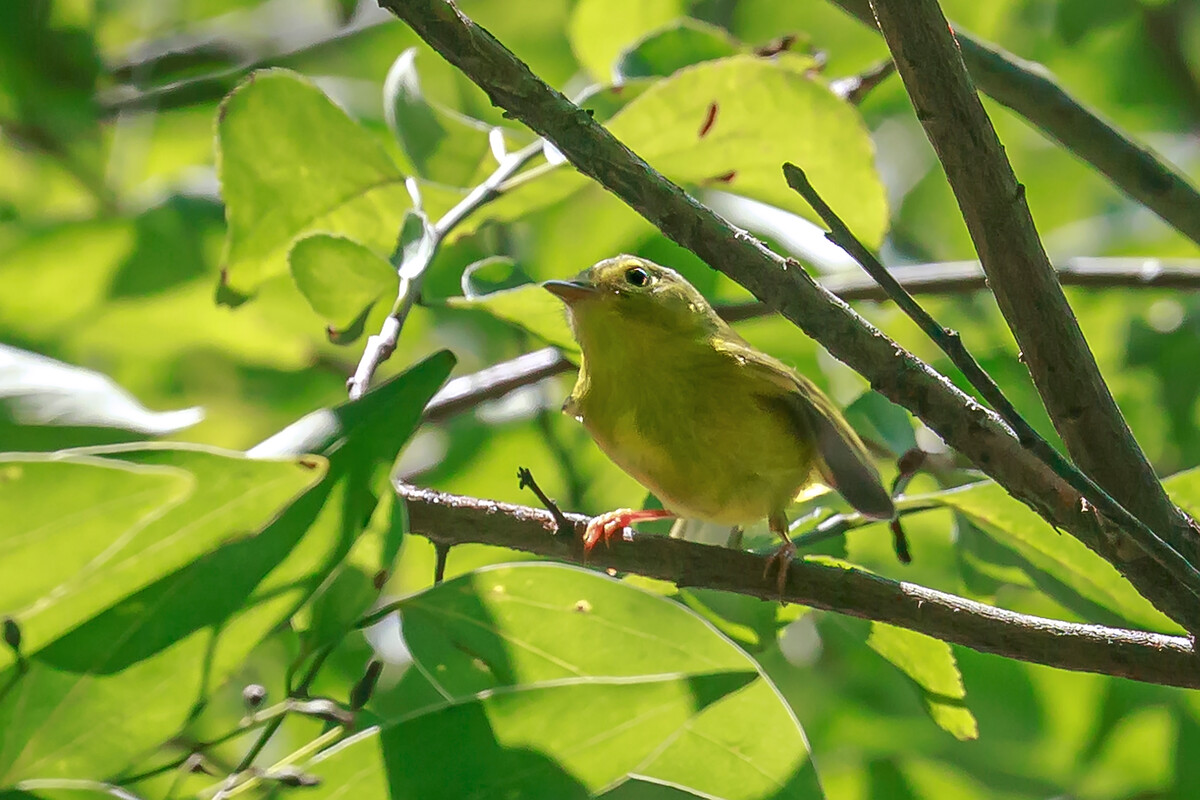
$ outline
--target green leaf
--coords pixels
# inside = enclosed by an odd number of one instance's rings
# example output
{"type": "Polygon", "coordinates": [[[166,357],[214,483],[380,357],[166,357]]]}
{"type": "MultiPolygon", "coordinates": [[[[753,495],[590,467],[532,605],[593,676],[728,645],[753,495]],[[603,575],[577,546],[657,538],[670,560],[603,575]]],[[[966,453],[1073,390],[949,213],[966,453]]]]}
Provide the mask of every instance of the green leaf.
{"type": "Polygon", "coordinates": [[[877,392],[867,391],[860,396],[844,410],[846,417],[860,435],[886,446],[894,455],[899,456],[917,447],[912,418],[904,409],[877,392]]]}
{"type": "Polygon", "coordinates": [[[371,250],[347,238],[318,233],[306,236],[296,241],[288,255],[289,268],[296,285],[314,310],[325,319],[332,329],[338,331],[348,330],[370,310],[381,298],[395,294],[398,278],[390,263],[371,250]]]}
{"type": "Polygon", "coordinates": [[[409,198],[403,175],[377,141],[313,85],[292,72],[271,69],[255,73],[224,100],[217,127],[218,169],[227,214],[228,230],[223,261],[222,299],[233,304],[251,294],[263,281],[287,270],[286,255],[294,239],[305,233],[320,231],[350,238],[379,253],[391,253],[409,198]]]}
{"type": "Polygon", "coordinates": [[[614,69],[617,84],[631,78],[665,77],[682,68],[703,62],[732,56],[744,51],[740,44],[721,28],[689,18],[683,18],[648,34],[620,54],[614,69]]]}
{"type": "MultiPolygon", "coordinates": [[[[98,533],[107,537],[108,549],[17,616],[28,644],[26,664],[0,672],[0,685],[8,689],[0,703],[0,786],[31,777],[91,777],[118,772],[132,759],[172,735],[241,662],[254,646],[281,622],[328,570],[341,533],[340,525],[311,526],[330,490],[324,482],[289,505],[279,477],[246,483],[227,479],[226,470],[238,473],[236,459],[193,448],[108,449],[108,460],[147,468],[172,466],[195,486],[190,496],[141,526],[106,526],[102,504],[62,522],[83,521],[79,534],[98,533]],[[162,570],[187,549],[204,554],[168,571],[162,570]]],[[[323,462],[310,456],[308,468],[284,462],[258,464],[261,470],[300,472],[307,483],[323,474],[323,462]]],[[[45,557],[79,562],[52,550],[45,557]]],[[[39,507],[45,517],[54,506],[39,507]]]]}
{"type": "Polygon", "coordinates": [[[337,643],[369,609],[378,600],[383,583],[388,576],[400,548],[403,526],[403,511],[392,492],[382,493],[369,523],[355,540],[351,549],[297,616],[294,625],[303,635],[305,647],[308,652],[337,643]]]}
{"type": "Polygon", "coordinates": [[[684,15],[688,4],[683,0],[580,0],[575,6],[567,28],[568,39],[579,63],[599,82],[607,82],[613,75],[613,67],[618,55],[630,45],[645,35],[684,15]]]}
{"type": "Polygon", "coordinates": [[[384,106],[386,120],[420,178],[454,186],[467,186],[484,160],[491,158],[489,139],[490,126],[430,101],[423,95],[415,62],[418,48],[408,48],[398,57],[389,71],[384,86],[384,106]]]}
{"type": "MultiPolygon", "coordinates": [[[[50,0],[28,0],[24,2],[0,4],[0,115],[14,134],[23,130],[36,141],[49,139],[52,143],[48,149],[61,149],[60,155],[78,150],[85,141],[90,142],[96,131],[95,87],[102,68],[102,62],[90,32],[81,28],[63,24],[56,16],[50,0]]],[[[88,165],[96,171],[95,180],[101,175],[99,162],[88,165]]],[[[98,149],[89,155],[99,156],[98,149]]]]}
{"type": "MultiPolygon", "coordinates": [[[[92,617],[39,649],[22,647],[29,660],[27,669],[13,666],[0,675],[0,686],[9,686],[0,707],[0,786],[28,777],[84,777],[117,773],[135,758],[178,732],[260,641],[295,612],[321,585],[331,586],[330,574],[352,548],[376,502],[369,483],[381,459],[391,461],[414,429],[424,406],[450,370],[452,358],[443,352],[427,360],[357,401],[335,409],[327,437],[277,437],[275,447],[314,444],[330,455],[326,478],[283,508],[270,494],[277,480],[228,481],[231,464],[216,464],[212,453],[199,449],[106,448],[105,457],[139,466],[186,466],[198,488],[188,501],[207,492],[208,503],[179,512],[188,502],[155,516],[146,529],[159,525],[172,533],[167,543],[177,549],[194,535],[208,545],[198,557],[111,606],[105,600],[105,584],[90,589],[92,617]],[[206,534],[217,528],[224,534],[215,542],[206,534]]],[[[298,463],[241,458],[239,462],[265,469],[302,465],[308,475],[324,476],[324,459],[304,455],[298,463]]],[[[323,612],[348,614],[345,593],[333,592],[323,612]]],[[[123,563],[156,565],[162,559],[151,549],[123,563]]],[[[104,576],[120,587],[123,574],[104,576]]],[[[23,634],[30,628],[19,615],[23,634]]],[[[125,537],[140,543],[138,532],[125,537]]]]}
{"type": "MultiPolygon", "coordinates": [[[[31,655],[81,623],[225,542],[263,527],[280,508],[320,480],[325,470],[321,459],[265,461],[197,445],[146,445],[89,448],[52,454],[8,454],[2,458],[7,479],[0,483],[0,515],[8,521],[0,535],[0,613],[13,617],[21,627],[24,653],[31,655]]],[[[12,653],[0,649],[0,670],[12,664],[12,653]]]]}
{"type": "Polygon", "coordinates": [[[390,471],[380,471],[380,465],[390,466],[419,424],[424,407],[446,380],[456,361],[449,351],[442,351],[366,393],[362,398],[310,414],[251,449],[250,454],[257,457],[278,457],[308,452],[325,453],[331,462],[331,477],[345,484],[342,513],[356,534],[352,545],[299,616],[295,624],[304,634],[303,641],[306,652],[338,641],[379,596],[378,574],[389,571],[399,549],[404,509],[396,505],[388,481],[390,471]]]}
{"type": "Polygon", "coordinates": [[[439,351],[401,374],[374,388],[357,400],[345,402],[335,407],[315,411],[298,420],[247,451],[248,456],[259,459],[279,458],[309,453],[319,453],[328,456],[337,470],[357,462],[372,464],[392,460],[416,428],[425,405],[445,380],[455,363],[454,355],[448,351],[439,351]]]}
{"type": "Polygon", "coordinates": [[[634,776],[724,798],[822,797],[799,725],[754,661],[680,605],[591,572],[549,563],[490,567],[436,587],[402,603],[401,618],[415,664],[396,689],[396,703],[380,725],[314,759],[303,769],[323,778],[314,798],[347,791],[364,800],[430,796],[430,792],[454,796],[589,797],[634,776]]]}
{"type": "MultiPolygon", "coordinates": [[[[860,239],[873,248],[880,243],[888,223],[885,193],[874,165],[873,146],[859,112],[808,74],[811,58],[785,53],[772,60],[744,55],[689,66],[649,87],[613,117],[607,126],[612,133],[668,178],[693,190],[711,188],[751,198],[816,221],[817,215],[784,182],[780,166],[789,159],[803,168],[815,187],[860,239]],[[776,135],[781,129],[790,132],[785,138],[776,135]]],[[[565,167],[542,167],[531,171],[472,220],[475,227],[486,218],[511,220],[554,203],[559,203],[590,184],[580,173],[565,167]]],[[[456,231],[459,236],[473,228],[470,224],[456,231]]]]}
{"type": "Polygon", "coordinates": [[[445,302],[450,308],[479,309],[522,328],[569,353],[579,353],[579,347],[572,336],[562,302],[537,284],[528,284],[515,288],[498,291],[474,297],[450,297],[445,302]]]}
{"type": "Polygon", "coordinates": [[[177,432],[195,424],[203,418],[202,409],[195,408],[166,412],[154,412],[144,407],[131,395],[102,374],[66,364],[37,354],[0,344],[0,441],[10,450],[46,450],[137,439],[177,432]]]}
{"type": "Polygon", "coordinates": [[[934,722],[960,740],[972,740],[978,738],[978,724],[965,703],[966,692],[959,669],[949,644],[920,633],[873,621],[866,644],[873,650],[913,680],[921,690],[924,702],[934,722]]]}
{"type": "Polygon", "coordinates": [[[958,510],[973,520],[981,529],[998,542],[1012,549],[1035,567],[1046,572],[1083,598],[1113,612],[1133,626],[1162,631],[1178,631],[1177,625],[1156,609],[1129,584],[1114,567],[1072,536],[1056,531],[1030,508],[1008,494],[1002,487],[990,482],[983,482],[937,493],[907,498],[913,502],[936,502],[958,510]]]}

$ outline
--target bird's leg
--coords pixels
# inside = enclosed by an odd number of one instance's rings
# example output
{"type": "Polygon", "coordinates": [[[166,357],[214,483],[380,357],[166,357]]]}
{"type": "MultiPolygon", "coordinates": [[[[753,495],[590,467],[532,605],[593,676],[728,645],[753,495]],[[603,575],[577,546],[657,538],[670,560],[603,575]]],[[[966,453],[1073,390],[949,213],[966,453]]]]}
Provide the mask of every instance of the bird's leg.
{"type": "Polygon", "coordinates": [[[599,515],[590,520],[586,529],[583,540],[585,552],[590,552],[602,538],[607,545],[612,536],[616,535],[635,522],[671,518],[676,516],[673,512],[663,509],[646,509],[642,510],[624,509],[620,509],[599,515]]]}
{"type": "Polygon", "coordinates": [[[764,571],[764,580],[768,577],[773,566],[778,568],[777,584],[781,603],[783,598],[787,580],[789,565],[796,552],[796,547],[789,537],[787,518],[783,512],[775,512],[768,517],[769,529],[780,536],[785,541],[774,554],[768,558],[766,567],[764,571]]]}

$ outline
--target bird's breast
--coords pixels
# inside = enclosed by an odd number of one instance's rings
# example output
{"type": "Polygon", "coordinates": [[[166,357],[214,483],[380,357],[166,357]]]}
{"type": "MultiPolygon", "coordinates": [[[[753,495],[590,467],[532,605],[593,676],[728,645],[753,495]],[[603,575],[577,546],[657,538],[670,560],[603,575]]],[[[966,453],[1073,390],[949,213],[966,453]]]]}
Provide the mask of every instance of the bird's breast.
{"type": "Polygon", "coordinates": [[[747,383],[734,360],[714,357],[655,362],[622,373],[584,368],[568,406],[581,420],[600,448],[620,467],[660,498],[664,506],[681,515],[729,524],[749,523],[782,508],[810,478],[813,465],[812,450],[798,437],[793,422],[765,407],[753,384],[747,383]]]}

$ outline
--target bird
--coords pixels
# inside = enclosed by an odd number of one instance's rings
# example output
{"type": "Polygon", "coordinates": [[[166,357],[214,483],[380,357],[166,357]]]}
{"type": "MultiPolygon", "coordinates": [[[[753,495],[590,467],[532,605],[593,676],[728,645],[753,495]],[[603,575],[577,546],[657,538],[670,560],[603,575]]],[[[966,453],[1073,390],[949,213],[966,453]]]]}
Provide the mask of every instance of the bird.
{"type": "Polygon", "coordinates": [[[895,517],[895,507],[863,443],[834,404],[809,379],[781,361],[751,346],[721,318],[698,290],[675,270],[626,253],[597,263],[570,280],[547,280],[541,285],[565,303],[569,323],[582,355],[577,380],[562,410],[582,423],[602,452],[661,501],[663,509],[617,509],[591,519],[584,533],[585,553],[638,521],[684,517],[739,527],[766,519],[770,530],[784,541],[766,563],[764,580],[775,567],[781,597],[796,548],[789,535],[786,508],[803,491],[818,481],[838,491],[855,509],[870,519],[886,520],[895,517]]]}

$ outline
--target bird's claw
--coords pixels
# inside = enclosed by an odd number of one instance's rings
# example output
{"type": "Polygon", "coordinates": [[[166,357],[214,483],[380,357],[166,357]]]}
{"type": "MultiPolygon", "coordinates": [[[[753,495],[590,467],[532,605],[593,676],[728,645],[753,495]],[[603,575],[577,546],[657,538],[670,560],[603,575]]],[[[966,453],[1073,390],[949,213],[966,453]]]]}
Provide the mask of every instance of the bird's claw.
{"type": "Polygon", "coordinates": [[[607,512],[591,519],[587,526],[583,539],[585,553],[589,552],[602,540],[608,545],[612,537],[624,531],[631,524],[634,511],[627,508],[607,512]]]}
{"type": "Polygon", "coordinates": [[[797,550],[795,544],[788,540],[773,554],[768,558],[764,572],[764,580],[768,579],[773,567],[777,568],[777,587],[780,601],[783,602],[790,564],[797,550]]]}

